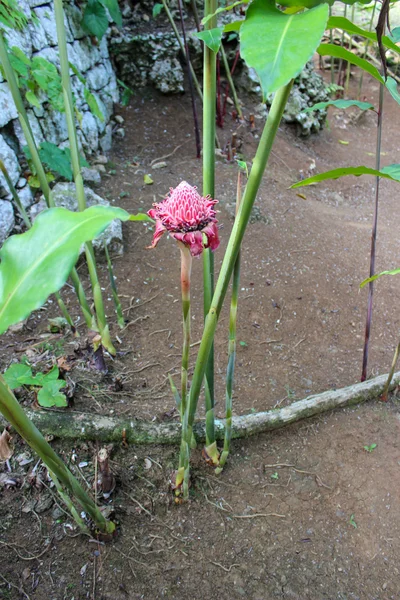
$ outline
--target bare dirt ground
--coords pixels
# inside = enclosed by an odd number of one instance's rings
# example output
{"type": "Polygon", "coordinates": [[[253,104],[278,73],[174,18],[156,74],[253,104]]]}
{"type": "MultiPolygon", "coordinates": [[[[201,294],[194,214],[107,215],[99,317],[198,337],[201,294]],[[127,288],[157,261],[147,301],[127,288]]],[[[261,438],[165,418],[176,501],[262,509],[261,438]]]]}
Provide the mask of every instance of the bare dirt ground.
{"type": "MultiPolygon", "coordinates": [[[[190,598],[210,600],[246,597],[256,600],[276,598],[361,600],[399,598],[400,510],[397,500],[400,488],[399,410],[395,396],[387,405],[378,402],[304,421],[281,431],[233,443],[231,462],[218,478],[195,451],[190,504],[175,507],[168,483],[177,460],[176,447],[113,447],[113,466],[118,480],[113,502],[121,533],[113,543],[104,544],[78,536],[43,483],[0,489],[0,598],[49,600],[190,598]],[[370,453],[363,447],[377,444],[370,453]]],[[[310,394],[356,382],[360,378],[367,291],[359,291],[359,283],[367,276],[375,182],[370,178],[347,178],[300,190],[287,189],[302,176],[341,166],[375,164],[376,115],[371,111],[358,119],[355,112],[329,111],[329,128],[303,141],[289,127],[281,127],[243,245],[235,398],[236,415],[284,405],[310,394]]],[[[46,334],[47,316],[55,314],[54,304],[30,318],[22,333],[4,335],[1,362],[4,368],[24,352],[39,365],[50,363],[54,355],[75,357],[70,375],[76,385],[73,410],[161,419],[174,408],[166,374],[179,375],[181,329],[178,251],[172,240],[163,239],[155,250],[145,249],[151,242],[151,228],[132,224],[125,227],[125,254],[114,265],[128,323],[125,331],[113,326],[113,335],[119,338],[117,359],[109,364],[109,374],[100,376],[73,338],[46,334]]],[[[115,143],[100,193],[132,212],[145,211],[183,179],[201,188],[201,161],[196,160],[189,97],[135,98],[124,111],[126,138],[115,143]],[[150,164],[165,155],[166,168],[155,170],[150,164]],[[143,174],[150,174],[155,184],[143,185],[143,174]]],[[[400,279],[387,277],[376,284],[369,376],[387,372],[399,334],[397,299],[400,279]]],[[[396,184],[382,180],[378,238],[377,271],[397,267],[400,250],[396,184]]],[[[218,271],[233,219],[237,167],[220,157],[217,164],[216,195],[219,200],[222,246],[215,256],[218,271]]],[[[74,448],[56,441],[54,445],[77,475],[92,484],[94,444],[79,444],[74,448]]],[[[398,107],[386,98],[381,164],[399,163],[398,107]]],[[[223,312],[216,342],[216,413],[222,417],[227,349],[227,313],[223,312]]],[[[235,129],[242,142],[241,153],[250,164],[263,123],[256,119],[256,131],[228,120],[219,136],[224,145],[235,129]]],[[[199,341],[202,330],[201,261],[194,261],[193,342],[199,341]]],[[[37,461],[20,468],[16,459],[30,450],[19,441],[12,462],[13,470],[28,474],[37,461]]],[[[377,84],[368,80],[364,86],[365,100],[377,102],[377,84]]],[[[103,282],[107,282],[105,267],[100,267],[103,282]]],[[[73,294],[65,295],[73,307],[73,294]]],[[[253,109],[248,101],[246,115],[253,109]]]]}

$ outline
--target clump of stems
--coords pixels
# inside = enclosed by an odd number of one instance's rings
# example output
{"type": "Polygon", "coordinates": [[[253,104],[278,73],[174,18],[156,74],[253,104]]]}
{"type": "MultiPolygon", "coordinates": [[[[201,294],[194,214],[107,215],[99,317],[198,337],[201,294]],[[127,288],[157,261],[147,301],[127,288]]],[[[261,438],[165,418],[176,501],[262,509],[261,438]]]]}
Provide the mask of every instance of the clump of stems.
{"type": "MultiPolygon", "coordinates": [[[[226,403],[225,424],[224,443],[216,473],[219,474],[223,469],[229,456],[232,431],[232,401],[235,363],[236,357],[236,338],[237,318],[238,300],[240,281],[240,250],[234,264],[231,301],[230,310],[229,329],[228,362],[226,378],[226,388],[225,393],[226,403]]],[[[241,173],[239,170],[237,185],[236,214],[237,215],[241,199],[241,173]]]]}

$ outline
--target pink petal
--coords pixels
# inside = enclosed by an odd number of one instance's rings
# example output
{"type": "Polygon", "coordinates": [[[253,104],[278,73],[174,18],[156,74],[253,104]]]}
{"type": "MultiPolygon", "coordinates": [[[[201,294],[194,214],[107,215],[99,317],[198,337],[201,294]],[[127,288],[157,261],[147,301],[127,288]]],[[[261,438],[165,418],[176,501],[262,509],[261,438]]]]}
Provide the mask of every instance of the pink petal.
{"type": "Polygon", "coordinates": [[[189,248],[192,256],[199,256],[202,252],[204,247],[203,242],[203,237],[201,231],[192,231],[194,232],[182,233],[173,233],[171,234],[174,238],[183,243],[189,248]]]}
{"type": "MultiPolygon", "coordinates": [[[[152,244],[147,248],[155,248],[158,243],[159,240],[162,236],[166,229],[160,220],[157,220],[155,230],[153,235],[152,244]]],[[[151,212],[150,210],[149,213],[151,212]]]]}
{"type": "Polygon", "coordinates": [[[203,229],[203,233],[207,236],[207,240],[206,247],[211,249],[211,251],[215,251],[219,246],[220,243],[218,229],[216,222],[212,222],[203,229]]]}

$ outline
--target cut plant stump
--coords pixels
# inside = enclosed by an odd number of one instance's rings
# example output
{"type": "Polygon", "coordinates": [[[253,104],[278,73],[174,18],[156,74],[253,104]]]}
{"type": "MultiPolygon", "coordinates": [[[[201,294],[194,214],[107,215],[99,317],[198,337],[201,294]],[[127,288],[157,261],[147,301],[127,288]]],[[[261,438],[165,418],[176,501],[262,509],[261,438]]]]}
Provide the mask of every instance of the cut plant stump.
{"type": "MultiPolygon", "coordinates": [[[[176,444],[180,443],[181,429],[180,423],[153,422],[124,417],[111,417],[79,412],[39,411],[26,410],[27,415],[44,435],[51,435],[57,438],[75,440],[97,440],[103,442],[120,442],[124,440],[133,444],[176,444]]],[[[232,421],[232,438],[240,438],[277,429],[298,421],[341,407],[350,406],[378,398],[382,394],[388,375],[382,375],[373,379],[335,390],[331,390],[305,398],[286,407],[242,416],[234,416],[232,421]]],[[[194,429],[197,441],[205,441],[205,421],[196,421],[194,429]]],[[[220,440],[224,438],[224,420],[215,419],[216,438],[220,440]]],[[[400,383],[400,371],[393,376],[389,391],[394,390],[400,383]]],[[[0,423],[6,423],[5,419],[0,414],[0,423]]]]}

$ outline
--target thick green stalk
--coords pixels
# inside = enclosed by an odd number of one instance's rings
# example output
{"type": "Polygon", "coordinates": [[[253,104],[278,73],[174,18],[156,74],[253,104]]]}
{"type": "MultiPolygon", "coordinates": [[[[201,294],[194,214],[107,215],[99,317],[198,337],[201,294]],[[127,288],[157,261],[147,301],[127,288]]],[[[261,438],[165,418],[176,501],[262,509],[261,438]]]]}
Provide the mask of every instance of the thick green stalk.
{"type": "MultiPolygon", "coordinates": [[[[216,94],[216,54],[204,43],[203,102],[203,196],[210,195],[213,199],[215,196],[215,146],[216,94]]],[[[212,446],[215,442],[214,423],[214,348],[212,344],[205,372],[206,382],[206,412],[209,425],[206,446],[212,446]]],[[[203,253],[203,278],[204,300],[204,318],[209,313],[214,287],[214,258],[211,250],[207,249],[203,253]]],[[[205,17],[217,11],[217,0],[205,0],[205,17]]],[[[206,29],[216,28],[216,16],[206,24],[206,29]]]]}
{"type": "Polygon", "coordinates": [[[90,531],[81,517],[78,512],[69,496],[64,491],[59,481],[54,473],[49,470],[49,474],[61,498],[66,506],[70,512],[75,521],[83,533],[90,534],[90,531]]]}
{"type": "MultiPolygon", "coordinates": [[[[55,206],[46,176],[38,151],[30,125],[29,121],[15,75],[9,59],[5,42],[2,32],[0,31],[0,60],[2,64],[7,82],[9,86],[18,114],[19,119],[31,156],[47,206],[51,208],[55,206]]],[[[92,314],[76,269],[74,268],[71,273],[71,278],[88,327],[97,330],[95,319],[92,314]]],[[[55,296],[64,315],[63,307],[64,305],[58,292],[55,296]]]]}
{"type": "MultiPolygon", "coordinates": [[[[331,57],[330,69],[331,79],[331,84],[335,83],[334,82],[334,57],[331,57]]],[[[330,29],[330,43],[332,44],[334,43],[333,36],[333,31],[334,30],[330,29]]],[[[332,8],[333,7],[329,6],[329,17],[333,16],[332,15],[332,8]]]]}
{"type": "MultiPolygon", "coordinates": [[[[62,84],[65,110],[70,147],[72,167],[76,189],[78,205],[80,212],[86,209],[86,200],[82,175],[81,172],[79,152],[75,123],[74,109],[69,69],[69,65],[64,20],[64,13],[62,0],[55,0],[54,3],[62,84]]],[[[88,241],[85,245],[86,258],[93,292],[93,296],[97,317],[99,329],[103,345],[110,354],[115,355],[116,351],[112,343],[105,313],[103,299],[97,273],[96,264],[92,243],[88,241]]]]}
{"type": "Polygon", "coordinates": [[[243,114],[237,94],[236,90],[231,74],[225,51],[221,41],[220,51],[221,49],[221,54],[227,79],[231,90],[235,106],[239,119],[243,122],[243,114]]]}
{"type": "Polygon", "coordinates": [[[108,269],[111,289],[115,307],[119,328],[123,329],[125,325],[125,320],[123,315],[121,303],[119,297],[112,265],[108,250],[106,242],[104,244],[104,248],[108,269]]]}
{"type": "Polygon", "coordinates": [[[57,478],[66,489],[79,503],[82,508],[91,518],[99,530],[104,533],[113,533],[115,529],[115,524],[106,520],[99,509],[77,481],[73,475],[54,451],[33,423],[29,420],[24,411],[0,374],[0,411],[6,419],[37,454],[48,468],[50,472],[54,473],[57,478]]]}
{"type": "MultiPolygon", "coordinates": [[[[276,93],[262,134],[240,207],[229,240],[217,282],[210,309],[205,322],[205,326],[197,358],[189,396],[187,438],[191,439],[193,432],[193,425],[202,383],[204,376],[208,359],[212,346],[218,319],[230,280],[252,209],[268,160],[289,95],[292,85],[292,81],[276,93]]],[[[179,467],[188,468],[185,464],[179,467]]]]}
{"type": "MultiPolygon", "coordinates": [[[[236,337],[237,315],[238,301],[240,281],[240,250],[235,261],[233,273],[232,292],[230,310],[229,333],[228,356],[228,362],[226,380],[226,419],[224,440],[224,444],[219,463],[216,473],[219,474],[222,470],[228,458],[230,450],[230,445],[232,434],[232,400],[236,351],[236,337]]],[[[238,178],[236,208],[236,215],[239,209],[241,198],[241,174],[239,170],[238,178]]]]}

